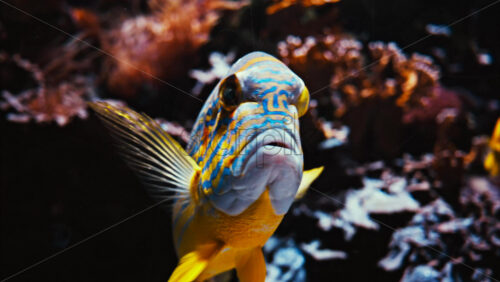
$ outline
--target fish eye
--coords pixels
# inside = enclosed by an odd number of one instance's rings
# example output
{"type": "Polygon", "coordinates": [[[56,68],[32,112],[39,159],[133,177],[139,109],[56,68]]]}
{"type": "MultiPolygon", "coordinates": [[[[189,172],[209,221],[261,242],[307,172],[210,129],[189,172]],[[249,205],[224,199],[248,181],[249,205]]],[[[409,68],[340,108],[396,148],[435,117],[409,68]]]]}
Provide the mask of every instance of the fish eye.
{"type": "Polygon", "coordinates": [[[236,91],[234,88],[230,87],[224,87],[222,95],[223,95],[223,99],[226,105],[235,105],[236,103],[236,91]]]}
{"type": "Polygon", "coordinates": [[[303,116],[307,111],[308,110],[310,95],[308,90],[307,87],[304,86],[300,94],[297,98],[295,105],[297,109],[299,118],[300,117],[303,116]]]}
{"type": "Polygon", "coordinates": [[[232,74],[232,75],[226,78],[222,83],[220,89],[219,96],[223,107],[228,111],[233,111],[238,105],[240,101],[241,91],[240,85],[236,75],[232,74]]]}

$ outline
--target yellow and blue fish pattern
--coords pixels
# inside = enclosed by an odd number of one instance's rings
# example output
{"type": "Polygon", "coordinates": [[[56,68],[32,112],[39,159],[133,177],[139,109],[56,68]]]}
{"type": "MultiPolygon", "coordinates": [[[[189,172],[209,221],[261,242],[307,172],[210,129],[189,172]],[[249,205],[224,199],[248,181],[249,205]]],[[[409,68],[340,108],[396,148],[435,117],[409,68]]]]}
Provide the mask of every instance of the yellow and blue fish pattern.
{"type": "Polygon", "coordinates": [[[151,195],[161,201],[173,200],[173,218],[172,225],[175,248],[180,260],[169,281],[202,281],[234,268],[240,281],[264,281],[266,274],[265,260],[261,248],[274,232],[295,199],[301,197],[321,172],[322,167],[303,172],[303,157],[300,139],[298,118],[306,113],[309,102],[309,92],[301,79],[279,60],[263,52],[252,52],[234,63],[227,75],[218,83],[205,103],[194,126],[186,151],[151,118],[125,107],[116,107],[104,102],[97,102],[90,104],[112,132],[121,145],[121,154],[142,179],[151,195]]]}

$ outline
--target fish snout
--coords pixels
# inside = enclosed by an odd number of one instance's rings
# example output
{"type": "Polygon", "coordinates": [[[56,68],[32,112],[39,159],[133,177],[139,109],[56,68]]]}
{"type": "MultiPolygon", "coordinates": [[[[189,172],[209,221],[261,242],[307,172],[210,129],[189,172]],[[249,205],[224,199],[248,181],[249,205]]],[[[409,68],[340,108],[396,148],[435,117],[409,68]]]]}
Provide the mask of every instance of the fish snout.
{"type": "Polygon", "coordinates": [[[274,211],[277,215],[281,215],[287,212],[292,203],[300,183],[302,177],[303,163],[303,156],[300,144],[300,140],[290,131],[283,128],[275,128],[273,129],[268,129],[254,137],[245,148],[248,149],[247,154],[239,156],[240,160],[243,160],[240,168],[235,171],[242,182],[249,183],[260,183],[258,188],[253,191],[263,191],[262,189],[269,189],[269,194],[274,211]]]}

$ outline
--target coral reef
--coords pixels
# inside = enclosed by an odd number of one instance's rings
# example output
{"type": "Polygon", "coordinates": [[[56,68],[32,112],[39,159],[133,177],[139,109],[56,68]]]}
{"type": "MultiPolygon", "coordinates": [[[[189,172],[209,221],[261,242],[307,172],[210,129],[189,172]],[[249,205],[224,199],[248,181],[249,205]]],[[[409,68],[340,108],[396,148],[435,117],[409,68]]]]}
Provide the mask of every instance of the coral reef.
{"type": "Polygon", "coordinates": [[[35,82],[36,86],[14,94],[7,90],[3,90],[2,94],[4,101],[0,101],[0,108],[7,111],[14,110],[6,116],[10,121],[21,122],[28,122],[32,120],[39,122],[46,122],[55,121],[59,126],[64,126],[74,117],[87,118],[86,102],[94,94],[93,85],[93,80],[82,73],[89,69],[96,56],[92,54],[86,55],[84,59],[78,60],[77,57],[87,50],[86,46],[81,44],[76,40],[71,40],[69,43],[54,52],[48,63],[41,68],[18,55],[9,56],[5,53],[0,53],[0,63],[7,65],[9,62],[29,73],[35,82]]]}
{"type": "MultiPolygon", "coordinates": [[[[312,90],[312,98],[320,101],[318,107],[327,112],[334,111],[334,116],[322,115],[325,120],[339,119],[351,129],[350,138],[358,158],[371,160],[370,153],[374,153],[376,158],[393,158],[401,153],[405,140],[404,134],[410,129],[430,132],[434,139],[439,139],[433,150],[437,152],[448,148],[452,141],[448,140],[457,136],[453,131],[458,126],[462,126],[465,119],[462,102],[458,94],[439,83],[440,70],[430,57],[415,53],[408,57],[395,43],[371,42],[365,46],[368,54],[364,54],[363,43],[346,34],[328,32],[324,35],[312,36],[304,38],[290,36],[284,41],[278,42],[278,51],[282,60],[303,77],[312,90]],[[365,149],[375,147],[369,152],[365,149]]],[[[460,130],[461,134],[467,131],[460,130]]]]}
{"type": "Polygon", "coordinates": [[[411,276],[411,272],[418,267],[428,267],[442,279],[452,279],[456,276],[468,281],[480,281],[489,280],[494,263],[485,258],[495,256],[500,247],[498,235],[500,228],[493,215],[499,211],[499,188],[493,185],[486,180],[478,178],[470,178],[468,187],[461,192],[461,204],[467,212],[460,218],[449,205],[439,199],[422,208],[413,218],[407,227],[398,230],[393,234],[390,246],[390,253],[383,259],[378,264],[386,270],[392,271],[401,267],[407,259],[409,265],[402,280],[409,279],[415,281],[405,277],[411,276]]]}
{"type": "Polygon", "coordinates": [[[3,92],[4,101],[0,106],[5,110],[13,109],[17,112],[9,114],[8,119],[19,122],[26,122],[32,119],[38,122],[56,121],[61,126],[66,125],[74,116],[87,117],[86,102],[92,98],[99,98],[94,90],[95,86],[104,79],[110,91],[116,95],[125,98],[131,98],[143,87],[159,82],[169,84],[166,80],[174,80],[184,75],[196,62],[194,55],[199,48],[209,40],[209,34],[224,10],[236,10],[248,4],[245,0],[240,2],[215,0],[197,1],[152,0],[148,2],[152,13],[126,18],[121,21],[110,23],[111,16],[116,17],[115,12],[110,15],[100,14],[84,8],[71,8],[68,13],[74,25],[80,32],[65,44],[54,48],[41,63],[33,63],[16,55],[12,56],[4,52],[0,56],[1,63],[5,65],[10,62],[30,73],[38,85],[32,89],[26,89],[20,93],[14,94],[7,90],[3,92]]]}
{"type": "Polygon", "coordinates": [[[295,244],[295,242],[291,239],[282,241],[274,237],[271,237],[263,248],[265,254],[272,259],[267,264],[267,272],[266,281],[306,281],[306,272],[304,268],[305,259],[302,253],[295,244]]]}
{"type": "Polygon", "coordinates": [[[105,48],[112,56],[107,58],[108,72],[108,85],[113,91],[122,95],[134,95],[144,82],[171,80],[185,74],[194,64],[195,53],[202,45],[208,41],[210,32],[219,19],[222,10],[237,10],[248,3],[243,1],[238,2],[215,0],[198,1],[194,0],[185,1],[173,0],[151,0],[149,4],[152,11],[151,15],[142,15],[127,19],[117,27],[107,32],[105,48]]]}
{"type": "Polygon", "coordinates": [[[365,66],[367,59],[362,53],[362,43],[344,34],[329,34],[321,36],[308,37],[303,40],[298,37],[291,36],[278,44],[278,51],[281,57],[290,67],[306,77],[315,69],[319,73],[331,78],[330,87],[336,96],[334,100],[336,104],[336,116],[341,117],[351,108],[357,106],[366,99],[382,98],[381,99],[393,98],[395,104],[407,111],[411,109],[427,106],[437,90],[439,75],[439,68],[434,65],[431,58],[415,53],[409,59],[395,43],[386,44],[381,42],[373,42],[369,44],[368,48],[372,62],[365,66]],[[388,77],[386,73],[392,73],[388,77]]]}

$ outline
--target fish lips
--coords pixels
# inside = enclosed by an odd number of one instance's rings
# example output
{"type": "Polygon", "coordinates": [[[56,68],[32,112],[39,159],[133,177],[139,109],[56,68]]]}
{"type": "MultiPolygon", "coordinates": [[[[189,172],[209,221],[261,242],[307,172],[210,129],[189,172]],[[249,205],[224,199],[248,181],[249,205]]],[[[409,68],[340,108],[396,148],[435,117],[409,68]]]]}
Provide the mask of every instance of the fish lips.
{"type": "Polygon", "coordinates": [[[302,160],[301,156],[294,156],[295,162],[288,157],[283,160],[289,160],[267,167],[261,167],[253,166],[252,159],[246,170],[242,176],[238,177],[227,175],[224,178],[225,190],[208,195],[209,199],[215,208],[231,216],[236,216],[240,214],[259,198],[267,187],[269,191],[270,200],[275,214],[280,215],[285,214],[293,202],[302,177],[302,170],[297,168],[303,166],[298,163],[302,160]]]}
{"type": "Polygon", "coordinates": [[[238,156],[233,163],[231,169],[233,176],[238,177],[244,175],[250,164],[255,167],[262,168],[266,167],[274,163],[278,163],[285,161],[286,157],[300,155],[302,158],[302,152],[300,146],[300,139],[287,128],[270,128],[251,136],[249,141],[240,152],[238,156]]]}
{"type": "Polygon", "coordinates": [[[273,208],[276,214],[281,215],[287,212],[294,199],[296,193],[301,181],[303,168],[303,155],[300,146],[300,140],[286,130],[282,129],[268,129],[254,137],[245,147],[240,155],[235,161],[236,167],[233,166],[232,172],[232,189],[240,191],[242,196],[249,202],[248,206],[260,196],[266,187],[269,189],[269,194],[273,208]]]}

